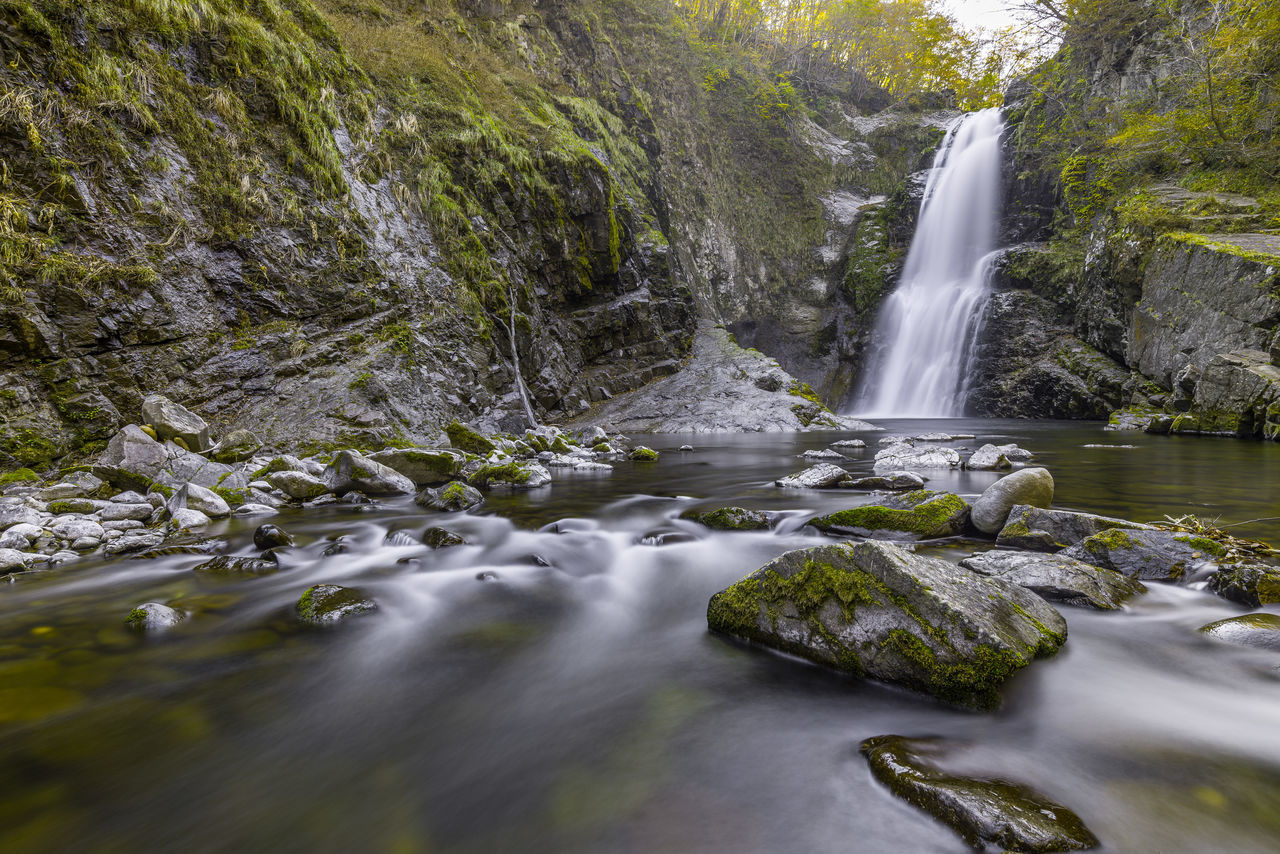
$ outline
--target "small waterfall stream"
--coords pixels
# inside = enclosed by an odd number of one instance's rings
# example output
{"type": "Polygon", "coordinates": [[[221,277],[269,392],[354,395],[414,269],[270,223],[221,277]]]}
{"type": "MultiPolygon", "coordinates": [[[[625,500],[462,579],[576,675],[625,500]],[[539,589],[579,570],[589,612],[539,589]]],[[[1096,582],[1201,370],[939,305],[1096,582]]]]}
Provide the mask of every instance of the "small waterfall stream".
{"type": "Polygon", "coordinates": [[[1001,162],[1000,138],[1004,127],[1000,110],[993,108],[964,116],[952,124],[938,152],[926,186],[919,221],[898,286],[880,310],[861,390],[853,410],[862,417],[954,417],[962,415],[968,354],[979,327],[996,250],[1000,212],[1001,162]]]}

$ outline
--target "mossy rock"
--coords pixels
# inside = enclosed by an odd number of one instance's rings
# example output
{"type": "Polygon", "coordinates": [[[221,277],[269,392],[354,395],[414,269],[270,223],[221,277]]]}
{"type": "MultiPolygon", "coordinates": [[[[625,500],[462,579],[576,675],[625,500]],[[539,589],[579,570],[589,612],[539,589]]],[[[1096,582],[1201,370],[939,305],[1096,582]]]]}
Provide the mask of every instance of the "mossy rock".
{"type": "Polygon", "coordinates": [[[1217,640],[1235,645],[1280,652],[1280,615],[1268,613],[1254,613],[1222,620],[1200,627],[1200,632],[1217,640]]]}
{"type": "Polygon", "coordinates": [[[505,488],[528,489],[546,485],[551,479],[547,470],[538,464],[526,461],[511,461],[503,464],[483,465],[469,476],[468,483],[474,487],[489,488],[505,488]]]}
{"type": "Polygon", "coordinates": [[[193,567],[193,571],[208,575],[226,577],[257,576],[273,574],[279,570],[278,563],[273,560],[244,557],[224,556],[217,557],[193,567]]]}
{"type": "Polygon", "coordinates": [[[496,445],[478,432],[466,426],[455,420],[445,427],[445,432],[452,446],[466,452],[483,456],[487,456],[496,450],[496,445]]]}
{"type": "Polygon", "coordinates": [[[187,617],[183,612],[159,603],[145,603],[133,609],[125,620],[126,625],[133,629],[144,632],[158,632],[170,629],[182,622],[187,617]]]}
{"type": "Polygon", "coordinates": [[[1101,843],[1074,812],[1021,785],[1002,780],[961,777],[944,772],[926,758],[940,753],[940,743],[933,740],[910,739],[890,735],[866,739],[859,748],[867,759],[873,775],[895,795],[951,827],[973,848],[985,850],[988,844],[1003,850],[1021,852],[1060,852],[1092,849],[1101,843]]]}
{"type": "Polygon", "coordinates": [[[0,475],[0,487],[6,486],[17,483],[38,483],[42,480],[35,472],[28,468],[23,467],[0,475]]]}
{"type": "Polygon", "coordinates": [[[441,527],[433,527],[426,530],[423,535],[422,542],[432,549],[440,549],[458,546],[467,545],[468,541],[457,533],[441,527]]]}
{"type": "Polygon", "coordinates": [[[1207,587],[1219,596],[1246,606],[1254,608],[1270,604],[1280,604],[1280,567],[1256,564],[1248,564],[1224,568],[1209,578],[1207,587]]]}
{"type": "Polygon", "coordinates": [[[97,508],[93,501],[81,498],[73,498],[69,499],[58,499],[47,503],[47,511],[55,515],[70,514],[89,514],[94,512],[97,508]]]}
{"type": "Polygon", "coordinates": [[[296,605],[295,611],[300,621],[309,625],[325,627],[335,625],[356,616],[372,612],[377,609],[377,604],[357,589],[343,587],[336,585],[318,585],[310,588],[303,593],[296,605]]]}
{"type": "Polygon", "coordinates": [[[653,462],[659,459],[659,452],[644,446],[638,446],[629,452],[628,459],[641,462],[653,462]]]}
{"type": "Polygon", "coordinates": [[[416,496],[415,503],[425,508],[445,512],[462,512],[481,505],[484,501],[484,495],[464,482],[456,481],[439,488],[424,490],[416,496]]]}
{"type": "Polygon", "coordinates": [[[785,554],[710,599],[707,622],[712,630],[780,650],[845,672],[901,685],[961,706],[986,709],[998,706],[1001,687],[1011,676],[1039,657],[1053,655],[1066,640],[1066,623],[1058,612],[1032,592],[1001,580],[982,577],[943,560],[917,555],[883,541],[806,548],[785,554]]]}
{"type": "Polygon", "coordinates": [[[702,512],[691,510],[681,514],[681,518],[691,520],[714,530],[733,531],[767,530],[770,526],[769,518],[764,512],[738,507],[726,507],[708,512],[702,512]]]}
{"type": "Polygon", "coordinates": [[[997,545],[1008,548],[1046,552],[1056,552],[1081,542],[1091,536],[1111,529],[1137,530],[1151,527],[1122,519],[1072,511],[1039,508],[1026,505],[1015,505],[997,536],[997,545]]]}
{"type": "Polygon", "coordinates": [[[954,494],[929,490],[918,490],[888,499],[884,505],[863,505],[812,519],[810,524],[825,532],[881,535],[886,533],[910,538],[933,539],[958,535],[965,530],[970,511],[968,503],[954,494]]]}
{"type": "Polygon", "coordinates": [[[1064,556],[1109,569],[1143,580],[1174,582],[1183,580],[1192,570],[1211,563],[1227,554],[1225,547],[1209,538],[1174,531],[1110,529],[1094,535],[1059,553],[1064,556]]]}

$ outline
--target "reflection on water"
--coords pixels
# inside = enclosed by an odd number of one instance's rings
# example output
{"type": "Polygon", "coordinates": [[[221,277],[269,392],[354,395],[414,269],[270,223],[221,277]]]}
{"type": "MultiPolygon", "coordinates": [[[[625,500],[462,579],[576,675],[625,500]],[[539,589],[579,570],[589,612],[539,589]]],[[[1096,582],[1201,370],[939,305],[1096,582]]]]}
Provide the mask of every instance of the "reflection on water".
{"type": "MultiPolygon", "coordinates": [[[[227,581],[191,573],[200,556],[85,563],[0,589],[0,851],[741,851],[965,851],[959,839],[874,784],[855,746],[872,734],[939,735],[963,744],[955,769],[1013,777],[1076,809],[1112,851],[1273,851],[1280,811],[1280,685],[1270,655],[1208,643],[1192,629],[1240,610],[1200,591],[1158,586],[1123,614],[1067,610],[1071,636],[1064,653],[1017,678],[1000,714],[975,715],[723,641],[705,633],[705,603],[713,593],[785,550],[821,542],[796,528],[803,515],[864,500],[855,494],[777,491],[771,480],[804,467],[795,455],[849,434],[821,436],[655,437],[664,457],[656,464],[620,463],[611,478],[569,476],[537,494],[493,498],[482,516],[427,515],[403,500],[366,514],[344,506],[278,517],[300,542],[276,575],[227,581]],[[321,581],[362,587],[379,601],[379,613],[333,632],[299,631],[289,613],[301,590],[321,581]],[[712,534],[674,518],[697,501],[792,511],[791,533],[712,534]],[[142,639],[124,630],[124,615],[140,601],[165,601],[196,615],[164,639],[142,639]],[[440,551],[381,545],[388,530],[456,529],[473,545],[440,551]],[[326,541],[342,534],[349,552],[323,558],[326,541]]],[[[952,421],[889,423],[893,432],[948,430],[1022,444],[1056,475],[1059,505],[1146,519],[1192,512],[1232,522],[1276,515],[1265,488],[1280,472],[1280,448],[1270,444],[1106,433],[1092,425],[952,421]],[[1137,449],[1084,449],[1089,443],[1135,444],[1137,449]]],[[[929,486],[976,494],[994,474],[938,473],[929,486]]],[[[248,554],[252,527],[235,521],[213,531],[248,554]]],[[[1275,520],[1232,530],[1280,541],[1275,520]]],[[[871,445],[848,467],[869,472],[877,435],[865,434],[871,445]]]]}

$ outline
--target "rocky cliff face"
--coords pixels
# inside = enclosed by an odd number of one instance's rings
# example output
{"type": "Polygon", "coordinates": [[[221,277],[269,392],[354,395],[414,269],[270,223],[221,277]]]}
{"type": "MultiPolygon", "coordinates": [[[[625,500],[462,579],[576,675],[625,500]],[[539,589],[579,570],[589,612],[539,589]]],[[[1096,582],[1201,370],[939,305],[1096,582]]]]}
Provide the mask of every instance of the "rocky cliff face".
{"type": "Polygon", "coordinates": [[[248,425],[275,445],[380,444],[429,439],[454,416],[509,427],[519,420],[518,371],[538,412],[560,419],[682,368],[701,322],[722,322],[836,403],[857,371],[860,326],[891,277],[911,204],[890,199],[936,144],[941,117],[891,113],[859,119],[859,106],[830,91],[809,96],[820,108],[805,116],[778,77],[740,57],[704,46],[658,1],[433,2],[409,7],[299,0],[217,3],[204,10],[139,2],[70,4],[33,0],[0,9],[0,139],[7,154],[0,189],[0,462],[38,464],[102,442],[137,415],[144,394],[160,390],[207,416],[219,431],[248,425]]]}

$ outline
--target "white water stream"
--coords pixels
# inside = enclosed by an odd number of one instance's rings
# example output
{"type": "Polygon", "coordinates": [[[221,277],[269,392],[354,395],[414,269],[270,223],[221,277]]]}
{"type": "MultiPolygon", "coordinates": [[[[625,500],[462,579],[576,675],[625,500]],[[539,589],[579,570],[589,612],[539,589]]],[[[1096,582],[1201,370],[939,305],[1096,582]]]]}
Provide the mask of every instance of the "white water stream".
{"type": "Polygon", "coordinates": [[[1000,110],[992,108],[964,116],[949,128],[927,181],[917,230],[910,248],[901,280],[880,311],[863,384],[853,410],[862,417],[954,417],[962,415],[967,356],[976,334],[989,288],[989,276],[997,242],[1000,212],[1002,120],[1000,110]]]}

